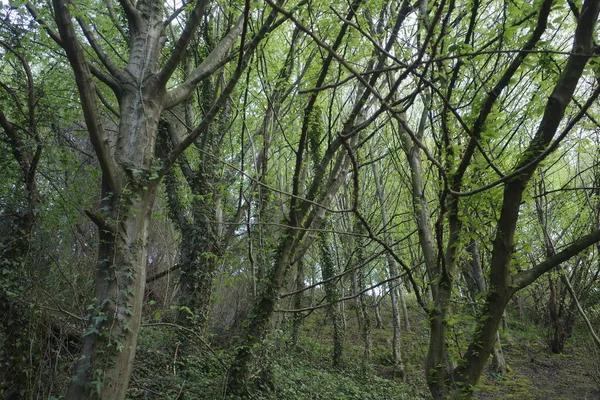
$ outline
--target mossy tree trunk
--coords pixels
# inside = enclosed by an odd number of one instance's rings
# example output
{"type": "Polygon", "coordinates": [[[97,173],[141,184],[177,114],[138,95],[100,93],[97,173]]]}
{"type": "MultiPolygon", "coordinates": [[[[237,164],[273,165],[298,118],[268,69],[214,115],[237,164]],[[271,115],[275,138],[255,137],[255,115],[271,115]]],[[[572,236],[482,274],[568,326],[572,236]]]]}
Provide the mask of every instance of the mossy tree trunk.
{"type": "MultiPolygon", "coordinates": [[[[295,289],[297,292],[293,298],[293,303],[294,309],[298,310],[302,307],[303,291],[305,285],[304,280],[305,280],[304,263],[303,259],[300,259],[296,265],[297,269],[296,274],[296,281],[295,289]]],[[[297,347],[300,335],[301,326],[304,316],[299,312],[294,312],[292,319],[292,347],[297,347]]]]}
{"type": "Polygon", "coordinates": [[[327,237],[328,235],[324,232],[320,232],[319,244],[321,255],[322,278],[326,281],[324,285],[327,304],[327,313],[332,324],[333,330],[332,338],[333,340],[333,348],[332,365],[337,368],[341,366],[344,346],[344,336],[345,336],[340,305],[340,295],[337,281],[332,278],[340,272],[336,266],[327,237]]]}

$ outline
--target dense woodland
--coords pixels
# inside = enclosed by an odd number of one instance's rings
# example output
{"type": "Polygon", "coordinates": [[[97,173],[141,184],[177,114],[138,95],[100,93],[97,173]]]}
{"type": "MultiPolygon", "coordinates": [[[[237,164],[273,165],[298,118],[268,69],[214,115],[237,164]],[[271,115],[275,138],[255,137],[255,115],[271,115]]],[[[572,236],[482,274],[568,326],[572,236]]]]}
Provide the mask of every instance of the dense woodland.
{"type": "Polygon", "coordinates": [[[0,397],[8,399],[386,399],[553,398],[525,384],[519,394],[495,394],[489,385],[507,384],[527,374],[522,363],[541,365],[541,360],[570,360],[556,377],[583,364],[570,382],[574,398],[598,398],[600,355],[600,49],[597,24],[600,0],[391,0],[314,1],[310,0],[122,1],[16,0],[2,6],[0,25],[0,397]],[[578,374],[592,383],[588,392],[576,392],[578,374]]]}

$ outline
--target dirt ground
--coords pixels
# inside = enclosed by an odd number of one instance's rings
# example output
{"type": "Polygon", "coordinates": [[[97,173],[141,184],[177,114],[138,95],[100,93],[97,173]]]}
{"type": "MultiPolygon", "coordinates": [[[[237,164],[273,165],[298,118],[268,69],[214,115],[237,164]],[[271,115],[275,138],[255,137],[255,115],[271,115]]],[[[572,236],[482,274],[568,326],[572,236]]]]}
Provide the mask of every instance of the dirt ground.
{"type": "Polygon", "coordinates": [[[487,372],[480,382],[479,389],[474,397],[480,400],[503,399],[528,400],[595,400],[600,399],[600,381],[596,382],[595,375],[598,379],[598,362],[597,357],[592,348],[580,342],[568,344],[563,354],[552,354],[543,341],[535,341],[505,345],[504,352],[510,371],[503,376],[487,372]]]}

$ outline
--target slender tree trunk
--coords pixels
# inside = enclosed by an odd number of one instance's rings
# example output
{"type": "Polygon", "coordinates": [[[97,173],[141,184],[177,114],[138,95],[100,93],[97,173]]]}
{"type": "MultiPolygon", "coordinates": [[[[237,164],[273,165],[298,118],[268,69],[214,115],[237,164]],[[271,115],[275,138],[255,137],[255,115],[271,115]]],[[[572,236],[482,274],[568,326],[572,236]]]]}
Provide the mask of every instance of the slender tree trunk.
{"type": "MultiPolygon", "coordinates": [[[[300,309],[302,305],[303,292],[300,291],[304,288],[304,263],[301,258],[297,263],[296,286],[295,290],[299,292],[294,295],[293,301],[294,309],[300,309]]],[[[295,312],[293,316],[292,337],[292,346],[297,348],[299,339],[301,324],[303,319],[303,315],[299,312],[295,312]]]]}
{"type": "MultiPolygon", "coordinates": [[[[366,284],[366,275],[365,270],[368,268],[364,264],[365,259],[364,250],[365,242],[363,237],[356,237],[356,265],[363,265],[362,269],[361,269],[356,272],[355,295],[358,294],[358,306],[357,313],[360,321],[359,328],[364,347],[362,363],[363,372],[367,372],[370,367],[372,346],[371,341],[371,321],[368,312],[368,306],[366,296],[363,292],[366,284]]],[[[364,230],[360,221],[356,220],[354,232],[361,234],[364,234],[364,230]]]]}
{"type": "MultiPolygon", "coordinates": [[[[371,290],[371,306],[375,314],[376,322],[375,329],[379,330],[383,329],[383,322],[381,314],[379,305],[378,296],[375,290],[373,290],[375,289],[371,290]]],[[[373,287],[374,283],[372,275],[370,275],[369,278],[370,286],[373,287]]]]}
{"type": "Polygon", "coordinates": [[[334,280],[328,280],[338,273],[331,251],[330,245],[327,241],[327,237],[326,233],[321,233],[319,237],[321,254],[322,276],[324,280],[327,280],[324,286],[326,294],[327,308],[327,313],[333,326],[333,352],[332,363],[335,368],[340,367],[342,363],[345,333],[343,327],[340,305],[340,296],[337,282],[334,280]]]}
{"type": "Polygon", "coordinates": [[[565,343],[566,337],[566,332],[564,324],[564,321],[559,312],[559,301],[557,291],[557,281],[550,276],[548,278],[550,292],[548,302],[550,320],[552,327],[552,333],[550,341],[550,348],[552,352],[558,354],[563,352],[565,343]]]}
{"type": "Polygon", "coordinates": [[[402,283],[397,284],[398,296],[400,300],[402,311],[404,325],[404,329],[407,331],[411,331],[411,328],[408,311],[405,299],[403,286],[402,283]]]}
{"type": "Polygon", "coordinates": [[[360,288],[359,281],[360,283],[359,272],[354,268],[351,273],[351,281],[353,301],[353,305],[355,310],[359,332],[363,332],[365,324],[364,319],[364,315],[362,311],[359,296],[360,288]]]}
{"type": "MultiPolygon", "coordinates": [[[[412,191],[412,202],[418,229],[419,241],[423,256],[433,298],[436,296],[436,285],[431,283],[435,282],[437,268],[437,252],[434,246],[434,242],[429,208],[425,193],[425,185],[423,179],[421,151],[413,142],[409,135],[399,126],[401,140],[404,151],[406,153],[410,168],[412,191]]],[[[424,122],[420,124],[419,138],[422,138],[422,134],[424,127],[424,122]]],[[[423,113],[422,119],[426,118],[427,112],[426,108],[423,113]]]]}
{"type": "MultiPolygon", "coordinates": [[[[398,296],[401,300],[405,327],[409,329],[409,324],[405,301],[401,287],[402,281],[399,279],[388,282],[388,286],[392,308],[393,337],[392,348],[393,359],[395,367],[400,371],[400,375],[404,378],[404,372],[401,354],[401,332],[400,315],[398,303],[398,296]],[[400,287],[399,292],[396,286],[400,287]]],[[[382,178],[377,163],[374,163],[372,167],[378,200],[380,205],[382,221],[384,228],[384,237],[387,244],[391,245],[392,241],[391,236],[388,230],[389,221],[385,201],[385,188],[382,182],[382,178]]],[[[388,272],[390,277],[398,276],[398,270],[395,259],[387,252],[386,259],[388,266],[388,272]]]]}
{"type": "MultiPolygon", "coordinates": [[[[551,333],[548,342],[550,349],[553,353],[558,354],[564,350],[565,341],[567,336],[566,331],[565,322],[561,314],[561,306],[559,305],[563,300],[559,290],[557,290],[557,280],[550,275],[548,277],[549,288],[548,307],[548,315],[550,319],[551,328],[550,329],[551,333]]],[[[546,200],[544,196],[540,196],[536,198],[536,209],[538,220],[542,229],[544,239],[546,255],[547,259],[556,255],[554,245],[548,232],[548,228],[546,218],[546,200]]],[[[545,193],[543,174],[538,186],[539,186],[541,193],[545,193]]]]}

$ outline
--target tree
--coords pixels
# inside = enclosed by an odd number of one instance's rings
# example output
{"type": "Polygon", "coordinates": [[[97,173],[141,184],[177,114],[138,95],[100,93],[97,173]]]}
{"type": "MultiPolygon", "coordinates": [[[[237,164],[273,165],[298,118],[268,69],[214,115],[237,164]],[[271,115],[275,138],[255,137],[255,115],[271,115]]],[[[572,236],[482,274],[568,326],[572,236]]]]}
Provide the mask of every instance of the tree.
{"type": "Polygon", "coordinates": [[[26,55],[22,51],[20,34],[18,26],[14,26],[11,37],[0,38],[0,43],[7,63],[1,66],[3,74],[11,75],[16,84],[9,86],[8,82],[0,82],[2,89],[2,100],[4,104],[0,113],[0,126],[3,130],[2,141],[8,148],[2,148],[4,155],[8,149],[20,172],[17,177],[9,176],[16,195],[16,200],[0,204],[1,219],[0,244],[0,308],[4,338],[3,348],[3,378],[0,390],[7,398],[18,398],[27,392],[29,371],[26,358],[30,337],[34,337],[36,329],[36,318],[29,311],[27,303],[21,300],[31,296],[27,287],[22,281],[29,273],[27,266],[27,258],[32,247],[33,237],[39,212],[41,198],[37,183],[37,173],[43,149],[41,137],[38,126],[38,95],[40,91],[26,55]]]}
{"type": "MultiPolygon", "coordinates": [[[[544,273],[596,242],[600,237],[600,231],[595,231],[582,237],[556,255],[533,267],[516,273],[511,272],[512,257],[515,251],[515,234],[519,217],[519,210],[526,187],[541,161],[556,148],[584,113],[580,110],[563,129],[556,140],[552,142],[593,50],[592,33],[598,17],[598,2],[586,1],[578,14],[572,50],[564,67],[558,75],[532,139],[526,147],[518,153],[510,172],[486,187],[503,184],[501,208],[496,227],[490,263],[490,280],[487,293],[471,343],[464,357],[454,371],[448,371],[445,366],[446,322],[461,241],[466,225],[461,217],[461,197],[474,193],[461,193],[467,168],[473,164],[473,156],[484,134],[489,132],[490,116],[501,95],[508,87],[531,50],[537,45],[546,29],[551,6],[550,1],[541,3],[540,10],[536,10],[537,22],[527,42],[512,61],[493,89],[483,96],[482,106],[478,111],[472,127],[463,126],[471,135],[457,165],[452,161],[456,157],[448,125],[443,125],[442,131],[447,159],[446,169],[453,168],[441,200],[442,211],[447,210],[448,226],[448,236],[445,253],[437,270],[437,290],[431,315],[431,336],[427,360],[428,382],[434,398],[470,396],[471,390],[477,382],[496,340],[496,334],[506,306],[514,293],[528,286],[544,273]]],[[[449,91],[453,89],[461,64],[457,63],[451,73],[449,91]]],[[[455,109],[447,102],[445,112],[452,113],[460,121],[455,109]]],[[[598,94],[597,90],[585,101],[588,108],[598,94]]],[[[470,27],[464,42],[469,45],[472,37],[470,27]]],[[[488,168],[494,168],[494,164],[487,158],[488,168]]],[[[474,7],[471,17],[473,22],[477,11],[474,7]]],[[[446,99],[452,99],[452,93],[446,92],[446,99]]],[[[485,150],[479,148],[480,153],[485,156],[485,150]]]]}
{"type": "Polygon", "coordinates": [[[75,77],[87,129],[102,171],[101,199],[97,210],[87,212],[99,229],[98,259],[96,267],[95,298],[81,352],[67,396],[72,399],[89,398],[119,399],[125,397],[134,357],[141,317],[147,262],[147,232],[157,191],[161,180],[185,149],[207,129],[237,83],[253,51],[275,21],[277,12],[271,12],[255,35],[247,41],[250,9],[247,3],[243,14],[197,68],[181,79],[175,73],[207,8],[207,2],[199,1],[171,12],[166,19],[162,5],[146,1],[135,4],[124,0],[117,11],[107,2],[101,21],[87,18],[101,10],[94,3],[72,7],[64,0],[53,1],[53,14],[58,32],[51,26],[31,3],[25,5],[32,16],[55,42],[64,50],[75,77]],[[241,42],[236,65],[220,95],[210,106],[199,125],[175,147],[162,163],[157,162],[155,151],[160,117],[163,111],[174,107],[185,100],[198,84],[224,64],[229,49],[240,35],[241,42]],[[118,131],[114,135],[105,129],[99,95],[98,82],[110,89],[119,107],[112,107],[114,99],[106,101],[107,108],[118,115],[118,131]],[[176,40],[171,46],[165,47],[165,29],[177,21],[184,22],[176,40]],[[119,42],[118,49],[110,45],[119,42]],[[125,26],[119,16],[124,16],[125,26]],[[77,20],[77,30],[72,20],[77,20]]]}

